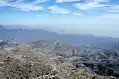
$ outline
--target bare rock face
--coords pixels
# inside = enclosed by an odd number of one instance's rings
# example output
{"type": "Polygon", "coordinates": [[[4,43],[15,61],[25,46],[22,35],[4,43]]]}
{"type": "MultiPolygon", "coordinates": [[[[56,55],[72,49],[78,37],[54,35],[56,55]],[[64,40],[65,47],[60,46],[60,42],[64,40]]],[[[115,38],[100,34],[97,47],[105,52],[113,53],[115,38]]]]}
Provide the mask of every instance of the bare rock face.
{"type": "Polygon", "coordinates": [[[27,57],[20,55],[10,55],[8,56],[7,57],[5,61],[4,59],[4,71],[6,79],[30,79],[43,77],[43,76],[52,74],[53,70],[52,72],[52,67],[50,65],[42,64],[38,62],[28,61],[27,60],[28,57],[27,57]]]}
{"type": "Polygon", "coordinates": [[[4,70],[3,65],[4,67],[4,63],[2,62],[0,62],[0,79],[5,79],[5,75],[3,71],[4,70]]]}
{"type": "MultiPolygon", "coordinates": [[[[32,49],[29,45],[23,45],[25,46],[20,45],[6,50],[6,48],[4,52],[7,52],[7,54],[5,54],[3,59],[1,59],[0,64],[0,79],[115,79],[114,77],[100,76],[96,74],[91,73],[88,68],[83,67],[81,68],[77,68],[73,67],[72,63],[67,59],[62,59],[65,57],[56,57],[55,55],[54,59],[51,55],[51,57],[45,53],[36,51],[36,49],[32,49]]],[[[3,56],[2,53],[1,56],[3,56]]]]}
{"type": "Polygon", "coordinates": [[[73,68],[73,69],[67,67],[67,66],[59,64],[55,65],[55,63],[51,65],[51,64],[44,63],[44,61],[40,61],[40,59],[36,59],[37,61],[30,60],[30,57],[25,56],[21,55],[17,55],[11,54],[7,56],[4,61],[0,63],[0,65],[3,69],[2,68],[2,72],[0,72],[0,79],[116,79],[112,77],[107,77],[99,76],[95,74],[95,75],[91,73],[88,72],[87,69],[81,68],[83,69],[77,69],[73,68]]]}

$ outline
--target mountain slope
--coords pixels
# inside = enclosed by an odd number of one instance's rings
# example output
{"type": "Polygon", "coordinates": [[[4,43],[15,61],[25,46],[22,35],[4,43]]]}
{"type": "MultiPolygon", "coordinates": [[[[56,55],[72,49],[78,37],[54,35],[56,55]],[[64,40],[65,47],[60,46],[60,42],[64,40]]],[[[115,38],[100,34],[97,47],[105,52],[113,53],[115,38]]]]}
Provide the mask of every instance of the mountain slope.
{"type": "Polygon", "coordinates": [[[69,34],[59,34],[55,32],[46,31],[42,29],[24,29],[20,28],[16,29],[7,29],[2,26],[0,26],[0,40],[7,40],[16,39],[16,41],[21,42],[27,42],[35,40],[61,40],[63,42],[76,45],[89,45],[89,46],[91,45],[95,47],[95,45],[101,47],[103,46],[104,47],[110,46],[110,48],[113,44],[114,42],[114,44],[119,43],[119,39],[117,38],[105,37],[101,37],[90,35],[85,35],[81,34],[77,35],[69,34]]]}

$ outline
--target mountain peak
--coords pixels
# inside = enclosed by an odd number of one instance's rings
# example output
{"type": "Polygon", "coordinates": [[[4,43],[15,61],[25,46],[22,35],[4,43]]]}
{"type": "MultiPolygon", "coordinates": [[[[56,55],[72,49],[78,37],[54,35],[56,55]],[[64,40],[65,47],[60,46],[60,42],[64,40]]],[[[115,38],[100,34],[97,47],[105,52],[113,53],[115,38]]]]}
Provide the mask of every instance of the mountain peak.
{"type": "Polygon", "coordinates": [[[6,29],[1,25],[0,25],[0,29],[6,29]]]}

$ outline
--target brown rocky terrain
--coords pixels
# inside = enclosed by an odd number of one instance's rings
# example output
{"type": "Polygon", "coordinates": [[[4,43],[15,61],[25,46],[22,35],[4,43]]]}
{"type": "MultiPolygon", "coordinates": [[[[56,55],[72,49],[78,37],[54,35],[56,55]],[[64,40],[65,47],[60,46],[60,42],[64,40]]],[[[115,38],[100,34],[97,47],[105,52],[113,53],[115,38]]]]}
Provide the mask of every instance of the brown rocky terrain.
{"type": "MultiPolygon", "coordinates": [[[[34,48],[33,46],[29,45],[20,45],[8,47],[3,48],[5,49],[0,49],[0,79],[116,79],[115,77],[109,76],[104,76],[98,75],[92,71],[88,68],[84,66],[76,68],[69,59],[70,58],[59,56],[54,55],[54,54],[54,51],[56,52],[56,48],[55,45],[57,44],[51,43],[55,46],[51,46],[48,45],[44,46],[48,48],[45,50],[47,50],[51,50],[50,46],[51,47],[53,47],[52,50],[53,51],[49,51],[53,53],[49,53],[49,52],[45,51],[45,53],[41,48],[41,47],[34,48]],[[55,50],[53,49],[55,48],[55,50]]],[[[44,51],[45,49],[43,47],[44,51]]],[[[61,48],[60,50],[62,51],[61,48]]],[[[44,42],[43,44],[45,44],[44,42]]],[[[68,48],[70,48],[69,46],[68,48]]]]}

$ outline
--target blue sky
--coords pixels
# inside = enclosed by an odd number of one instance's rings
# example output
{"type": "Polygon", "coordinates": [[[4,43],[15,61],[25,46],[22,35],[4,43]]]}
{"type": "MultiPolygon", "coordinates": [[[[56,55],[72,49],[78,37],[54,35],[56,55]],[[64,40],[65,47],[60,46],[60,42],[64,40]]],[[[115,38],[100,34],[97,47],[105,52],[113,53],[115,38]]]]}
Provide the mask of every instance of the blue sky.
{"type": "Polygon", "coordinates": [[[66,33],[85,33],[97,35],[106,36],[119,37],[117,34],[119,31],[119,0],[0,0],[0,24],[11,25],[30,25],[30,27],[35,27],[37,24],[37,27],[41,28],[44,24],[46,27],[44,28],[55,30],[57,29],[61,31],[61,30],[65,30],[66,33]]]}

